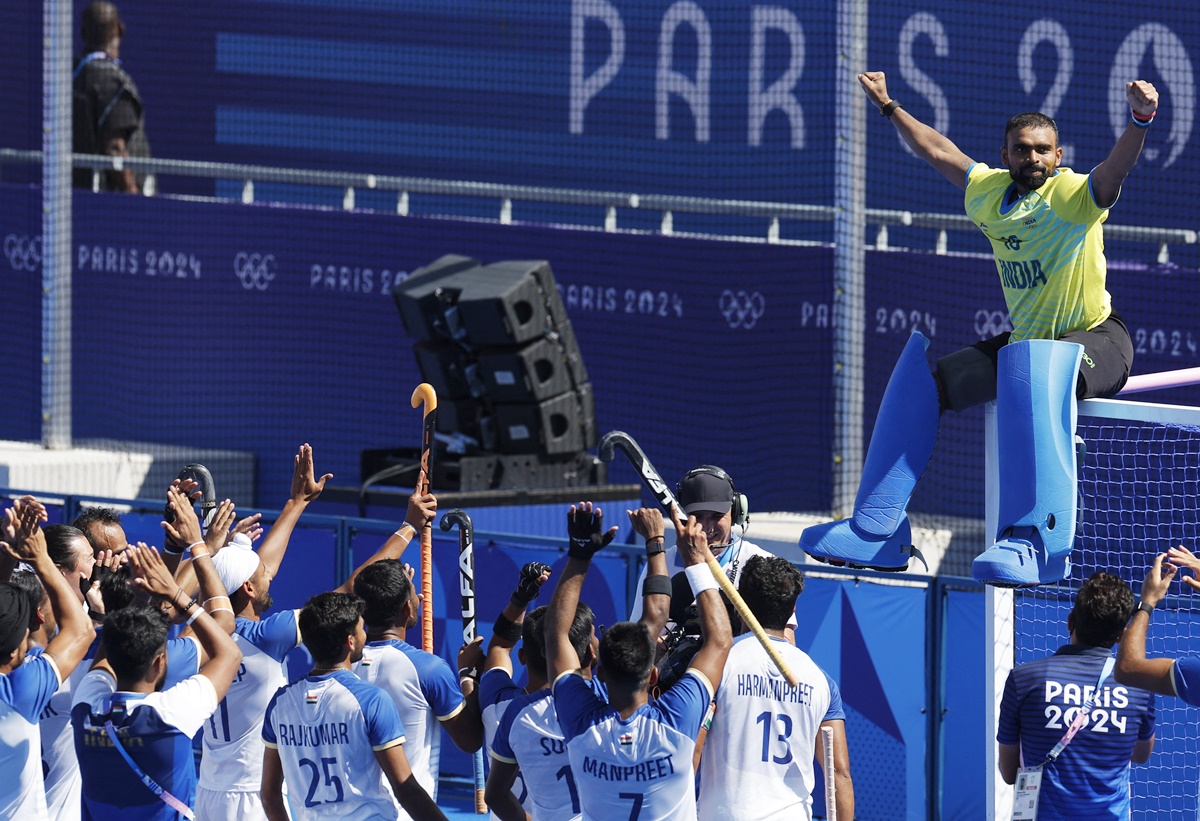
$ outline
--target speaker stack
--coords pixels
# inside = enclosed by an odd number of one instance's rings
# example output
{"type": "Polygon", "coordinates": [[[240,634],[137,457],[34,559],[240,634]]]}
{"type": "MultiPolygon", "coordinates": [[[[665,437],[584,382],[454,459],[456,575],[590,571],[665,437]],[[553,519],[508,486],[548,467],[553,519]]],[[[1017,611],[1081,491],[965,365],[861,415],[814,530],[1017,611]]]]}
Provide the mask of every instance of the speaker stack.
{"type": "Polygon", "coordinates": [[[451,254],[413,272],[392,291],[405,328],[414,341],[413,351],[423,378],[438,392],[438,432],[457,438],[458,450],[467,452],[459,461],[460,491],[532,487],[563,487],[604,482],[603,464],[586,452],[597,444],[594,397],[582,356],[550,267],[546,261],[506,261],[485,265],[473,258],[451,254]]]}

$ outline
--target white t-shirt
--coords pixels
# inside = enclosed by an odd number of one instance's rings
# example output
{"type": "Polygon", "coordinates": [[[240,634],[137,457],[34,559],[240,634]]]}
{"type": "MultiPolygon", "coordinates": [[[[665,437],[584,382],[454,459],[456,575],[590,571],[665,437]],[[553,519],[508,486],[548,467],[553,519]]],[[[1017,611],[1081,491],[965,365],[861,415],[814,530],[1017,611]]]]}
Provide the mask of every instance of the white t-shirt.
{"type": "Polygon", "coordinates": [[[812,818],[811,795],[814,784],[814,750],[821,722],[845,718],[837,685],[806,654],[783,639],[771,639],[791,669],[800,679],[799,687],[793,688],[783,678],[753,634],[737,638],[726,661],[715,701],[716,707],[702,753],[698,807],[700,821],[779,821],[812,818]]]}
{"type": "Polygon", "coordinates": [[[225,698],[203,727],[203,756],[201,761],[199,786],[203,789],[225,792],[258,792],[261,785],[263,751],[262,724],[267,705],[274,694],[287,683],[282,661],[299,642],[298,611],[286,610],[259,621],[237,618],[233,639],[243,654],[243,659],[225,698]]]}
{"type": "MultiPolygon", "coordinates": [[[[443,659],[399,640],[370,641],[364,648],[362,659],[354,665],[354,672],[360,679],[383,689],[391,698],[399,713],[407,740],[405,750],[411,768],[419,783],[431,797],[436,799],[438,774],[440,767],[441,728],[439,722],[455,717],[463,710],[465,703],[456,674],[443,659]]],[[[401,809],[401,818],[409,818],[401,809]]]]}

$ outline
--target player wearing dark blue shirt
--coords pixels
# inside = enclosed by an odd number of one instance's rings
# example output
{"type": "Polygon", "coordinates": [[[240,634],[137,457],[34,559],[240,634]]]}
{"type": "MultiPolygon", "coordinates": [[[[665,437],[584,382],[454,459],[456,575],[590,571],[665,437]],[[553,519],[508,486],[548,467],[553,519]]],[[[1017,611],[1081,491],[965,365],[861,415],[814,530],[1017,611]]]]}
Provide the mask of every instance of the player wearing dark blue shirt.
{"type": "Polygon", "coordinates": [[[1128,819],[1130,815],[1129,790],[1130,762],[1145,763],[1154,747],[1155,701],[1152,693],[1103,677],[1115,643],[1119,641],[1134,607],[1133,593],[1123,580],[1103,572],[1093,574],[1080,589],[1066,624],[1072,640],[1051,656],[1015,667],[1008,677],[1001,702],[998,733],[1000,772],[1006,783],[1015,783],[1018,766],[1033,767],[1044,763],[1038,802],[1039,821],[1063,819],[1128,819]],[[1062,738],[1090,697],[1092,706],[1076,735],[1053,761],[1047,762],[1047,755],[1062,738]]]}

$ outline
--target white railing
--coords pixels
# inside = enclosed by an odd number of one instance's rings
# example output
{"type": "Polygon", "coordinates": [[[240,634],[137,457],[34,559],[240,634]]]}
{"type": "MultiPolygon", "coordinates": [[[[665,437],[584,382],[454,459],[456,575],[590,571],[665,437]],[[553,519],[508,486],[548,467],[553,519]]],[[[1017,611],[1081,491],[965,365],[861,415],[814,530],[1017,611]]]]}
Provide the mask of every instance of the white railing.
{"type": "MultiPolygon", "coordinates": [[[[833,206],[765,201],[741,200],[559,188],[347,172],[318,171],[257,165],[148,158],[122,158],[75,154],[71,164],[93,170],[94,188],[98,189],[102,171],[127,168],[147,174],[146,191],[156,191],[158,177],[164,175],[240,181],[242,203],[255,202],[255,183],[278,183],[325,187],[341,191],[343,209],[355,209],[357,191],[394,191],[396,214],[409,216],[412,194],[447,195],[495,200],[497,204],[497,221],[510,224],[514,202],[595,206],[604,210],[593,226],[609,232],[619,231],[618,208],[659,213],[659,233],[674,234],[675,215],[682,213],[762,218],[767,222],[761,239],[770,242],[787,242],[780,238],[780,221],[833,222],[837,212],[833,206]]],[[[946,254],[948,232],[973,232],[978,230],[964,214],[925,213],[903,210],[866,208],[866,224],[875,227],[875,250],[888,249],[888,228],[902,226],[937,230],[934,251],[946,254]]],[[[1158,245],[1158,262],[1169,262],[1169,246],[1197,243],[1196,230],[1111,224],[1104,226],[1107,238],[1158,245]]],[[[41,164],[42,152],[0,148],[0,166],[41,164]]]]}

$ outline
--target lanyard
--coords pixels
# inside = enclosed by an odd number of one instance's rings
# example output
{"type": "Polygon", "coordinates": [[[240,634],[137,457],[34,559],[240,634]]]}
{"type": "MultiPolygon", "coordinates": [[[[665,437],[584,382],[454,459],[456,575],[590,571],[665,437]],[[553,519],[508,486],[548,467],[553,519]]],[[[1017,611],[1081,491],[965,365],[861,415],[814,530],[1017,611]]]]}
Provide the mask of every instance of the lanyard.
{"type": "Polygon", "coordinates": [[[88,54],[81,59],[73,74],[73,80],[77,78],[82,71],[84,67],[90,63],[100,59],[109,59],[118,66],[120,66],[120,60],[108,57],[107,53],[103,51],[97,51],[88,54]]]}
{"type": "Polygon", "coordinates": [[[1115,659],[1111,655],[1106,660],[1093,692],[1078,711],[1074,719],[1061,739],[1049,752],[1044,763],[1048,764],[1053,762],[1067,746],[1087,720],[1095,698],[1099,693],[1103,683],[1111,673],[1115,665],[1115,659]]]}
{"type": "Polygon", "coordinates": [[[105,722],[104,728],[110,740],[125,761],[142,783],[164,803],[189,821],[194,821],[195,816],[192,810],[182,801],[161,787],[148,775],[142,771],[120,742],[111,719],[105,722]]]}

